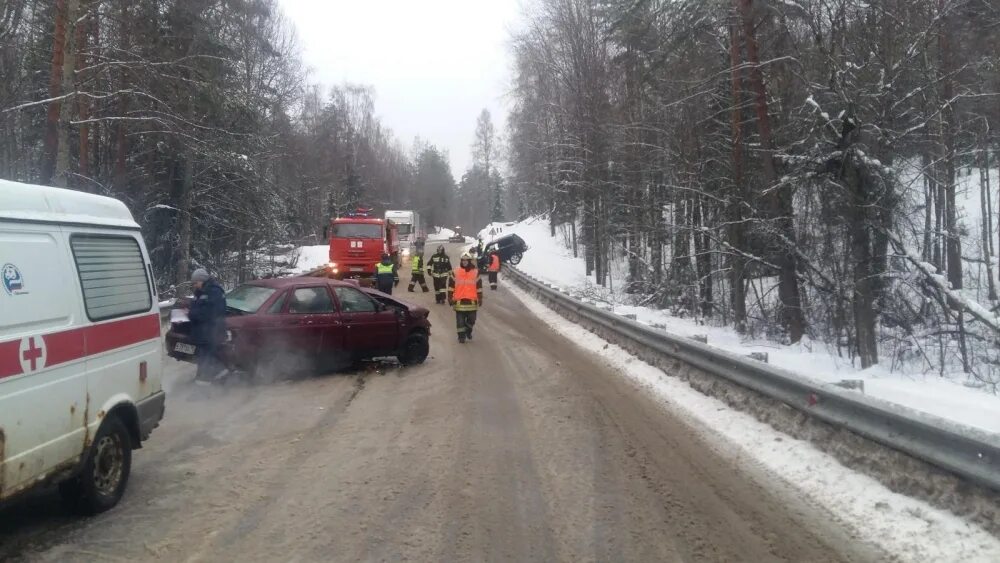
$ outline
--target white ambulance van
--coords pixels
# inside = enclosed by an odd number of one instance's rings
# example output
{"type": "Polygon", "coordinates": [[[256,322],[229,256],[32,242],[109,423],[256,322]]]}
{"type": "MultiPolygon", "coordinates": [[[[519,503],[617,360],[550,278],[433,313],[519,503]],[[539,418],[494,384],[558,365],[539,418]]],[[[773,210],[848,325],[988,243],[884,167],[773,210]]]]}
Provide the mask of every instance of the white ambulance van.
{"type": "Polygon", "coordinates": [[[165,397],[161,387],[160,319],[151,267],[140,229],[123,202],[114,199],[72,191],[0,180],[0,502],[36,487],[56,483],[68,505],[82,513],[94,514],[113,507],[123,495],[129,476],[133,449],[139,448],[164,415],[165,397]]]}

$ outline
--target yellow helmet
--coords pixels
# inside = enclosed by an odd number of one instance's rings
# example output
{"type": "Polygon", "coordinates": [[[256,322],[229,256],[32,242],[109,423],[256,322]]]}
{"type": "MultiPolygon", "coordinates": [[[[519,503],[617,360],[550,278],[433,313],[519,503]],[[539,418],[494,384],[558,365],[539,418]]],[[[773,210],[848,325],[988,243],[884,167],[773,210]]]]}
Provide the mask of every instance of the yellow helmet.
{"type": "Polygon", "coordinates": [[[460,260],[472,260],[472,257],[470,253],[467,252],[462,254],[460,260]]]}

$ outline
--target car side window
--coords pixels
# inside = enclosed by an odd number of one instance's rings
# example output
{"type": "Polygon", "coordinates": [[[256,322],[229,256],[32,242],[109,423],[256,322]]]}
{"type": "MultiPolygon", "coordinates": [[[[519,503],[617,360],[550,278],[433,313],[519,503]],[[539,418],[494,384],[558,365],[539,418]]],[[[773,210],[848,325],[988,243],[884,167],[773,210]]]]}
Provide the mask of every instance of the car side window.
{"type": "Polygon", "coordinates": [[[372,312],[376,312],[377,308],[374,301],[360,291],[349,287],[335,287],[334,289],[341,304],[342,312],[347,313],[372,312]]]}
{"type": "Polygon", "coordinates": [[[308,287],[296,289],[292,295],[291,301],[289,305],[288,312],[292,314],[317,314],[335,312],[335,308],[329,293],[325,287],[308,287]]]}
{"type": "Polygon", "coordinates": [[[283,309],[284,305],[287,300],[288,293],[286,292],[279,296],[269,308],[267,312],[270,314],[280,314],[283,309]]]}

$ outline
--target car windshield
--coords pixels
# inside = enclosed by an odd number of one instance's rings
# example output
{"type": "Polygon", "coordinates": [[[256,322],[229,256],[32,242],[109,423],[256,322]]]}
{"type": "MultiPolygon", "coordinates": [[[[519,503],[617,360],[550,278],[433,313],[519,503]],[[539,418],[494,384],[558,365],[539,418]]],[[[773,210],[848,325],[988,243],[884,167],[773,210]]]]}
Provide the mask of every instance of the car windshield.
{"type": "Polygon", "coordinates": [[[333,237],[344,238],[382,239],[382,226],[377,224],[353,223],[339,223],[333,225],[333,237]]]}
{"type": "Polygon", "coordinates": [[[249,285],[245,285],[236,288],[226,295],[226,304],[228,308],[247,313],[256,313],[268,299],[274,294],[276,290],[271,288],[249,285]]]}

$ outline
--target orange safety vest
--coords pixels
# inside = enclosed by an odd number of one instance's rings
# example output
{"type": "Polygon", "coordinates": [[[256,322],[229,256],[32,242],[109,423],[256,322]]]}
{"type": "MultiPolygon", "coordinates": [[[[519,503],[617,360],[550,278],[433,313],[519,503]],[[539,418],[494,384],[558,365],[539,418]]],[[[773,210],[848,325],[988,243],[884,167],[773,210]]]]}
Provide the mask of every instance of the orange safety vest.
{"type": "Polygon", "coordinates": [[[467,300],[478,301],[477,285],[478,277],[478,271],[474,268],[468,271],[462,268],[458,268],[454,274],[454,281],[455,285],[452,299],[455,301],[467,300]]]}
{"type": "Polygon", "coordinates": [[[493,254],[491,258],[491,262],[489,266],[488,271],[493,272],[499,272],[501,267],[500,257],[496,254],[493,254]]]}

